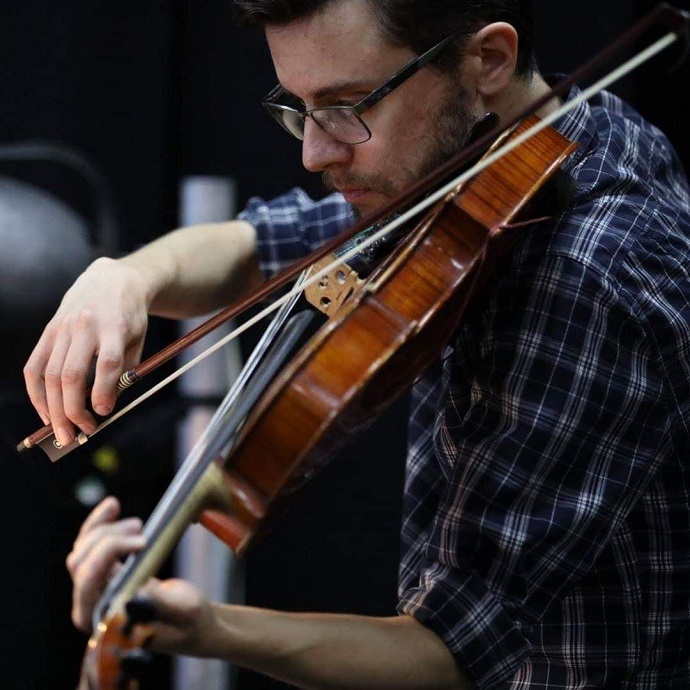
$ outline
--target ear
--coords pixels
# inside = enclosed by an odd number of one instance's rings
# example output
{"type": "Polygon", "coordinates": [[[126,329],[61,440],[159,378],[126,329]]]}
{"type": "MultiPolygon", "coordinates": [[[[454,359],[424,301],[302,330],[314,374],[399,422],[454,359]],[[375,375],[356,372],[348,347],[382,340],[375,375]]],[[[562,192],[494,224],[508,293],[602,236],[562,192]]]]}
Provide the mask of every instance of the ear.
{"type": "Polygon", "coordinates": [[[513,26],[504,22],[497,22],[488,25],[472,36],[466,48],[466,57],[470,59],[472,75],[478,94],[485,99],[491,99],[499,94],[508,86],[514,75],[517,61],[518,41],[517,32],[513,26]]]}

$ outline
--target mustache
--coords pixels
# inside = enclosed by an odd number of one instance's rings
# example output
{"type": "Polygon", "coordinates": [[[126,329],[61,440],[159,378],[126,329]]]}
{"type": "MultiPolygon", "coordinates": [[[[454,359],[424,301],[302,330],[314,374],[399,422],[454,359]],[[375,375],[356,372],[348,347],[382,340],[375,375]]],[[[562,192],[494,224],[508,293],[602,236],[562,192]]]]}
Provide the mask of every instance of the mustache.
{"type": "Polygon", "coordinates": [[[327,190],[332,191],[338,191],[342,189],[353,188],[362,188],[386,194],[390,194],[394,191],[391,183],[384,179],[376,175],[371,174],[351,173],[337,177],[330,171],[325,171],[322,175],[322,181],[327,190]]]}

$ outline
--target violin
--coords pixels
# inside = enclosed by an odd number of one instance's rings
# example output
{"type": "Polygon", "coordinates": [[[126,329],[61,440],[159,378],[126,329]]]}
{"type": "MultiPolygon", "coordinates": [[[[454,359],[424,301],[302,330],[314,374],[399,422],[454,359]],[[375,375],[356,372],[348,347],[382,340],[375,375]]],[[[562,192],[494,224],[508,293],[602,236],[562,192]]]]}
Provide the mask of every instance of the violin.
{"type": "MultiPolygon", "coordinates": [[[[150,546],[129,559],[108,586],[96,610],[95,632],[89,642],[84,668],[88,688],[122,688],[123,672],[136,663],[139,648],[148,644],[147,626],[133,625],[126,606],[135,593],[160,566],[189,523],[198,520],[241,556],[297,487],[354,432],[365,426],[403,392],[441,353],[478,289],[492,280],[498,259],[528,226],[524,210],[577,146],[549,127],[504,156],[429,211],[406,235],[404,240],[346,299],[321,327],[293,352],[312,316],[302,312],[291,318],[256,370],[242,398],[233,402],[223,416],[222,433],[207,444],[185,479],[174,482],[147,524],[150,546]]],[[[537,121],[533,116],[506,136],[507,141],[520,136],[537,121]]]]}
{"type": "MultiPolygon", "coordinates": [[[[311,312],[290,313],[298,298],[292,292],[287,295],[265,341],[252,356],[239,383],[235,385],[146,524],[147,548],[129,558],[111,581],[94,611],[94,633],[89,641],[83,667],[83,681],[88,688],[137,688],[135,673],[141,650],[152,641],[145,614],[131,601],[140,587],[157,571],[187,526],[198,520],[241,556],[267,527],[269,520],[301,484],[354,433],[367,425],[439,357],[472,301],[496,279],[500,259],[525,232],[538,231],[539,207],[531,205],[577,146],[532,114],[511,126],[472,170],[426,197],[427,210],[412,223],[405,210],[381,232],[403,227],[403,237],[365,279],[353,278],[343,266],[347,252],[333,266],[319,267],[301,282],[317,286],[314,300],[330,318],[311,332],[311,312]],[[329,292],[331,283],[341,284],[336,293],[329,292]]],[[[665,7],[664,13],[668,21],[687,23],[688,18],[665,7]]],[[[372,244],[380,238],[376,232],[365,241],[372,244]]],[[[356,255],[364,245],[362,241],[351,250],[356,255]]]]}

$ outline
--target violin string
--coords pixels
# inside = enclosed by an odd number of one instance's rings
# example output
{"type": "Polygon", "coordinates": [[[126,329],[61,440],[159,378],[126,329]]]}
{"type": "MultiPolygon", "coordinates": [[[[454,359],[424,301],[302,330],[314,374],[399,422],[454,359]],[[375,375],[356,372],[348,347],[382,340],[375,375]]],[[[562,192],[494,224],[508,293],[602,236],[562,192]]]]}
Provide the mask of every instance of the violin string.
{"type": "MultiPolygon", "coordinates": [[[[244,333],[257,323],[290,301],[298,299],[307,288],[316,283],[338,266],[346,262],[399,226],[400,222],[392,227],[388,226],[374,234],[340,257],[334,262],[313,274],[294,287],[282,297],[274,301],[234,330],[142,394],[98,425],[92,434],[79,433],[75,445],[81,445],[141,404],[188,371],[201,361],[244,333]]],[[[417,214],[406,215],[407,220],[417,214]]],[[[72,450],[71,445],[64,450],[72,450]]]]}
{"type": "MultiPolygon", "coordinates": [[[[233,446],[244,420],[254,407],[265,390],[288,358],[313,317],[313,313],[305,310],[291,317],[276,339],[270,345],[268,356],[264,358],[252,379],[244,396],[231,409],[219,434],[212,439],[205,448],[199,462],[195,464],[188,478],[188,485],[175,493],[168,519],[154,530],[150,530],[146,547],[137,553],[129,556],[122,567],[108,583],[93,612],[94,629],[109,609],[137,576],[148,576],[146,572],[141,572],[147,563],[147,557],[152,550],[159,547],[161,538],[168,525],[173,523],[178,511],[190,506],[188,502],[192,496],[192,492],[199,484],[206,471],[216,458],[228,451],[233,446]]],[[[173,495],[169,488],[166,494],[173,495]]],[[[170,539],[167,546],[172,547],[170,539]]]]}
{"type": "MultiPolygon", "coordinates": [[[[248,358],[242,369],[207,425],[201,433],[176,474],[168,489],[157,505],[148,520],[144,529],[144,535],[149,536],[147,530],[157,530],[159,522],[167,520],[168,511],[173,501],[172,497],[184,484],[203,454],[209,443],[210,438],[214,435],[218,427],[226,422],[226,417],[251,378],[259,363],[266,353],[275,335],[283,327],[299,296],[295,295],[294,299],[286,302],[272,320],[248,358]]],[[[297,280],[298,284],[304,280],[305,273],[297,280]]]]}
{"type": "MultiPolygon", "coordinates": [[[[634,70],[652,57],[664,50],[678,38],[676,34],[670,33],[598,81],[575,98],[568,101],[551,114],[546,116],[519,136],[514,137],[494,152],[483,158],[466,171],[439,189],[432,193],[418,204],[389,223],[380,231],[367,239],[366,244],[372,243],[411,219],[420,212],[449,195],[454,195],[459,187],[534,136],[575,108],[634,70]]],[[[353,252],[344,255],[343,260],[349,259],[353,252]]]]}
{"type": "MultiPolygon", "coordinates": [[[[293,289],[280,298],[276,300],[238,327],[165,378],[102,422],[97,427],[92,434],[79,433],[75,444],[65,447],[63,455],[70,451],[75,445],[81,445],[141,404],[191,369],[197,364],[244,333],[257,323],[277,310],[287,306],[287,310],[298,300],[304,290],[328,272],[324,270],[313,279],[298,281],[293,289]]],[[[42,443],[54,435],[50,434],[42,443]]]]}
{"type": "Polygon", "coordinates": [[[135,573],[157,537],[170,521],[170,516],[182,506],[190,490],[194,488],[208,466],[218,455],[226,452],[235,440],[236,433],[244,418],[286,357],[289,350],[306,326],[305,319],[293,318],[286,328],[282,328],[298,299],[287,302],[275,317],[248,359],[247,363],[181,466],[147,521],[143,531],[147,545],[143,550],[130,556],[108,584],[94,609],[93,620],[94,629],[112,602],[135,573]],[[242,400],[239,406],[234,405],[241,392],[248,385],[256,386],[248,401],[242,400]],[[283,329],[279,337],[273,337],[279,329],[283,329]],[[269,362],[266,356],[269,352],[274,355],[269,362]],[[212,433],[222,429],[222,434],[212,433]]]}

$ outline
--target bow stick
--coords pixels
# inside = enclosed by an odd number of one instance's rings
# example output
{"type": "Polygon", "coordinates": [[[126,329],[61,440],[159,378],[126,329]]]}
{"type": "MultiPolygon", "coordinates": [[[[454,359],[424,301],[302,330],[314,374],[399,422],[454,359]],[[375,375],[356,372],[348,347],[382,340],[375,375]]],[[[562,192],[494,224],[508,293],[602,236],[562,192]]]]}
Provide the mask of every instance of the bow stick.
{"type": "Polygon", "coordinates": [[[336,261],[320,270],[289,292],[125,407],[101,423],[92,435],[78,434],[72,444],[63,448],[54,437],[52,425],[46,425],[24,439],[16,448],[21,452],[38,445],[55,461],[79,446],[180,376],[197,363],[223,346],[329,273],[338,265],[357,255],[447,195],[455,192],[458,187],[577,106],[633,71],[683,37],[687,41],[686,33],[690,24],[690,13],[677,9],[663,2],[610,45],[558,83],[549,91],[507,122],[494,128],[438,168],[398,195],[390,202],[329,241],[320,248],[282,271],[271,280],[250,292],[244,299],[230,306],[121,376],[116,389],[119,394],[221,325],[243,313],[285,286],[315,263],[396,212],[397,217],[340,256],[336,261]],[[517,138],[483,158],[464,172],[439,188],[438,184],[482,154],[493,141],[554,99],[564,96],[575,84],[588,78],[594,71],[630,46],[657,24],[666,24],[669,32],[586,90],[576,99],[569,101],[517,138]],[[413,203],[423,197],[422,202],[413,203]]]}

